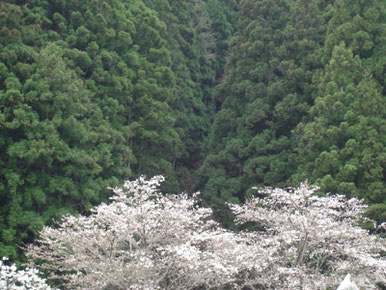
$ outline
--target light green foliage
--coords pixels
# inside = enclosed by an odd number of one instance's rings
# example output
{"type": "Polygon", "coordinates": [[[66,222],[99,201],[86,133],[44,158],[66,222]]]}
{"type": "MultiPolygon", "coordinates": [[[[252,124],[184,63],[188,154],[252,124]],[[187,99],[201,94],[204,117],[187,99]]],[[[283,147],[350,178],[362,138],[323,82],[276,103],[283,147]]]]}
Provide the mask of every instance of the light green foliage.
{"type": "Polygon", "coordinates": [[[359,1],[361,0],[350,1],[346,0],[337,0],[331,8],[331,12],[332,16],[328,26],[328,34],[326,38],[326,53],[330,58],[334,47],[344,40],[347,47],[353,51],[354,55],[358,55],[361,59],[364,66],[373,73],[373,77],[383,86],[383,93],[386,93],[385,85],[386,73],[386,57],[385,53],[386,49],[386,5],[385,1],[379,0],[359,1]]]}
{"type": "MultiPolygon", "coordinates": [[[[2,210],[5,218],[2,238],[6,244],[19,244],[34,235],[41,227],[43,223],[48,221],[64,212],[87,209],[106,197],[106,187],[117,183],[111,151],[113,139],[103,132],[111,126],[103,120],[103,115],[98,107],[91,103],[92,94],[75,72],[69,69],[64,62],[62,50],[56,44],[49,44],[38,52],[30,48],[34,70],[22,84],[17,76],[18,72],[9,75],[3,83],[5,88],[1,93],[2,122],[1,131],[6,138],[3,144],[1,177],[4,181],[2,210]]],[[[15,251],[11,257],[15,258],[15,251]]]]}

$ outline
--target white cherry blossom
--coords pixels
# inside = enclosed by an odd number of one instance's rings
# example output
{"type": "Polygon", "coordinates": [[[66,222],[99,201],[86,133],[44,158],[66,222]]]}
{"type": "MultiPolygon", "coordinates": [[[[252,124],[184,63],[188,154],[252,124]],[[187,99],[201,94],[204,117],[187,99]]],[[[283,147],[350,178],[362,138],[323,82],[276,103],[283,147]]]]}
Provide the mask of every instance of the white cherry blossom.
{"type": "Polygon", "coordinates": [[[171,195],[159,193],[158,187],[163,180],[161,175],[148,180],[142,177],[137,180],[125,182],[123,188],[115,188],[110,204],[102,204],[95,208],[89,216],[66,216],[56,227],[45,227],[40,234],[40,238],[35,244],[28,246],[26,253],[31,259],[31,266],[38,267],[50,274],[48,278],[63,289],[274,289],[324,289],[337,286],[347,273],[364,275],[372,283],[385,281],[386,262],[379,252],[386,249],[385,242],[360,228],[358,224],[365,207],[359,199],[347,199],[340,195],[321,197],[314,196],[316,188],[305,184],[290,191],[268,188],[261,192],[266,198],[251,198],[243,205],[230,205],[238,223],[253,223],[255,231],[233,232],[224,229],[211,219],[212,210],[198,206],[199,192],[191,197],[187,194],[171,195]]]}

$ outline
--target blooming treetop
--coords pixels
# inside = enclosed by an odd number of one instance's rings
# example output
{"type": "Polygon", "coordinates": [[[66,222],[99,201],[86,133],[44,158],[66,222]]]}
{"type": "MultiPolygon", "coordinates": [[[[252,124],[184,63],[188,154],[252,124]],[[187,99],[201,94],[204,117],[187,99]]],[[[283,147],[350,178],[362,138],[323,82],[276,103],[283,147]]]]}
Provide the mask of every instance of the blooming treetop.
{"type": "Polygon", "coordinates": [[[122,188],[115,188],[110,204],[102,204],[94,209],[90,216],[66,216],[56,228],[46,227],[42,230],[39,241],[27,248],[27,255],[49,274],[49,278],[63,289],[81,288],[86,289],[229,289],[293,289],[297,288],[312,289],[323,289],[329,285],[337,285],[347,271],[367,273],[373,281],[385,281],[385,261],[378,255],[379,249],[385,248],[385,244],[354,224],[365,208],[358,199],[347,200],[341,196],[316,197],[312,195],[315,189],[304,185],[292,193],[278,189],[268,189],[264,192],[269,195],[265,199],[252,198],[243,205],[230,205],[239,223],[253,222],[260,231],[234,233],[221,228],[210,217],[212,213],[210,209],[199,207],[195,199],[186,194],[172,195],[161,194],[157,189],[164,177],[156,176],[147,181],[142,177],[135,181],[127,181],[122,188]]]}
{"type": "Polygon", "coordinates": [[[45,261],[40,267],[50,273],[50,278],[63,288],[122,289],[155,289],[159,288],[178,289],[191,289],[203,286],[217,287],[233,282],[240,269],[252,267],[254,258],[247,249],[252,248],[243,237],[219,228],[218,224],[209,219],[211,213],[210,209],[198,207],[195,200],[186,194],[174,195],[163,195],[156,190],[164,177],[157,176],[147,181],[142,177],[135,181],[127,181],[122,188],[113,188],[114,194],[110,204],[102,204],[94,209],[91,215],[87,217],[81,216],[77,217],[67,216],[57,228],[46,227],[42,231],[38,243],[29,246],[26,253],[29,257],[45,261]]]}
{"type": "Polygon", "coordinates": [[[255,280],[274,289],[324,289],[329,285],[336,285],[346,273],[366,275],[372,281],[386,282],[386,260],[379,255],[380,251],[386,249],[384,240],[380,239],[376,236],[369,235],[367,231],[359,227],[358,223],[366,207],[361,200],[355,198],[349,199],[342,195],[328,195],[324,197],[315,196],[315,192],[318,188],[303,184],[298,188],[289,190],[267,188],[259,192],[266,198],[251,198],[243,205],[229,205],[235,214],[238,223],[253,222],[260,231],[249,233],[250,239],[262,241],[270,248],[271,261],[266,270],[253,278],[255,280]]]}
{"type": "Polygon", "coordinates": [[[46,284],[46,280],[39,277],[38,274],[39,273],[37,269],[26,268],[25,270],[17,270],[17,267],[14,265],[9,266],[4,264],[4,261],[9,260],[4,256],[0,262],[0,289],[5,290],[51,290],[50,286],[46,284]]]}

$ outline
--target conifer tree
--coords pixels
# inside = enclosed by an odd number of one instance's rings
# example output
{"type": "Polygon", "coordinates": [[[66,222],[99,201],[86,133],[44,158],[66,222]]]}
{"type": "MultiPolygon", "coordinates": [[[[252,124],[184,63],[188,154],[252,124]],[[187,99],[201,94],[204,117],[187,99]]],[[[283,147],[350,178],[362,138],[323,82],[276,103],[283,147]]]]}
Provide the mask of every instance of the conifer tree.
{"type": "Polygon", "coordinates": [[[198,185],[203,187],[204,197],[212,204],[220,204],[224,201],[234,201],[243,200],[248,193],[248,189],[252,184],[281,186],[286,184],[288,179],[296,168],[294,146],[296,142],[290,131],[308,114],[308,110],[313,101],[313,93],[316,89],[312,84],[312,78],[323,66],[320,57],[326,26],[326,16],[322,13],[325,6],[317,1],[287,1],[281,0],[249,1],[240,1],[238,30],[231,41],[231,50],[224,81],[216,88],[215,99],[222,107],[216,115],[209,140],[209,153],[201,170],[202,178],[198,185]]]}
{"type": "Polygon", "coordinates": [[[166,48],[162,36],[165,26],[157,17],[154,11],[148,8],[139,0],[124,2],[118,0],[106,1],[46,1],[34,0],[30,3],[7,1],[0,4],[4,11],[2,21],[0,65],[0,93],[1,167],[0,172],[1,194],[0,253],[14,259],[18,256],[18,246],[23,242],[30,241],[43,224],[65,212],[87,211],[90,207],[106,199],[108,195],[107,187],[115,185],[118,180],[141,174],[172,173],[172,162],[181,146],[179,136],[174,128],[175,119],[169,105],[173,101],[172,88],[174,84],[174,76],[170,69],[170,53],[166,48]]]}
{"type": "MultiPolygon", "coordinates": [[[[181,146],[181,150],[174,160],[175,179],[176,185],[167,189],[176,192],[180,190],[191,190],[197,175],[197,169],[202,162],[205,138],[208,134],[214,109],[214,103],[212,99],[213,89],[216,73],[220,74],[224,67],[220,58],[224,57],[225,51],[224,47],[218,55],[220,48],[215,46],[217,41],[225,42],[232,32],[230,30],[221,34],[213,34],[214,26],[212,22],[215,17],[212,9],[218,9],[218,13],[225,14],[224,10],[233,4],[221,5],[217,1],[212,5],[201,0],[191,1],[157,0],[159,1],[144,1],[147,6],[157,11],[157,15],[166,24],[166,29],[162,35],[167,41],[167,47],[172,53],[171,68],[175,75],[175,85],[173,89],[173,100],[171,104],[176,121],[175,126],[178,133],[183,142],[181,146]]],[[[228,19],[222,18],[223,24],[227,27],[229,26],[228,19]]]]}
{"type": "MultiPolygon", "coordinates": [[[[301,161],[296,178],[299,180],[307,178],[321,186],[323,191],[344,194],[350,197],[361,197],[371,204],[381,204],[385,202],[385,191],[386,186],[384,178],[385,167],[384,162],[386,154],[386,104],[381,87],[361,60],[358,55],[354,57],[351,49],[345,47],[344,42],[335,47],[330,61],[326,68],[319,85],[319,96],[310,112],[312,121],[306,124],[300,124],[296,131],[301,140],[299,154],[301,161]]],[[[384,218],[384,211],[374,216],[380,223],[384,218]]]]}
{"type": "Polygon", "coordinates": [[[368,70],[372,72],[374,79],[378,81],[383,87],[383,93],[386,93],[385,73],[386,58],[385,54],[386,48],[386,5],[385,1],[374,0],[364,1],[354,0],[356,1],[341,0],[337,0],[330,6],[331,10],[331,18],[328,24],[328,30],[326,38],[326,43],[325,47],[328,58],[331,57],[334,47],[343,41],[346,45],[346,47],[351,49],[354,55],[358,55],[361,59],[363,64],[368,70]]]}
{"type": "Polygon", "coordinates": [[[384,52],[386,48],[386,6],[384,1],[351,1],[339,0],[328,5],[324,12],[328,17],[328,28],[322,57],[327,64],[323,77],[314,77],[314,83],[320,87],[316,92],[317,101],[311,111],[310,120],[300,123],[294,134],[298,134],[300,142],[298,146],[299,166],[293,178],[298,181],[307,177],[311,182],[319,182],[323,189],[336,193],[343,193],[349,196],[362,196],[371,205],[368,210],[368,214],[379,222],[386,221],[386,208],[384,202],[385,189],[384,178],[385,167],[384,162],[385,142],[383,129],[385,116],[385,70],[386,58],[384,52]],[[318,130],[321,134],[316,139],[326,138],[322,145],[309,138],[318,130]],[[331,136],[339,131],[343,132],[339,138],[331,136]],[[323,171],[318,165],[323,164],[323,171]]]}

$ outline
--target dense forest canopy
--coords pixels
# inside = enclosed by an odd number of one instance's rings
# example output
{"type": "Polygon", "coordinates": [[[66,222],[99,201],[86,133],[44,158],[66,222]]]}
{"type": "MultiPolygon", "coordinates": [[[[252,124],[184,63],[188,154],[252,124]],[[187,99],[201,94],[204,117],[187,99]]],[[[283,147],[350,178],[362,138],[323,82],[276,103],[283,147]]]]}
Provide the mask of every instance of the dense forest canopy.
{"type": "Polygon", "coordinates": [[[226,202],[241,203],[254,193],[251,186],[295,186],[305,180],[320,186],[320,191],[361,198],[370,205],[366,213],[379,224],[386,221],[386,2],[381,0],[196,0],[192,1],[174,0],[2,0],[0,4],[0,256],[9,256],[12,262],[24,260],[20,246],[33,241],[39,230],[64,214],[89,214],[92,207],[108,200],[111,193],[107,188],[142,175],[165,175],[164,191],[175,192],[201,190],[204,205],[212,208],[217,222],[236,228],[226,202]]]}
{"type": "Polygon", "coordinates": [[[386,68],[386,6],[384,1],[297,1],[277,0],[240,1],[238,27],[230,42],[229,55],[225,71],[225,80],[215,88],[214,98],[222,104],[215,116],[208,139],[208,150],[201,168],[199,185],[210,204],[218,209],[218,217],[222,220],[230,220],[223,208],[224,201],[242,201],[251,193],[250,186],[291,186],[305,180],[318,184],[324,192],[340,193],[352,197],[361,197],[372,205],[368,213],[380,223],[386,219],[385,153],[386,135],[386,104],[384,83],[386,68]]]}

